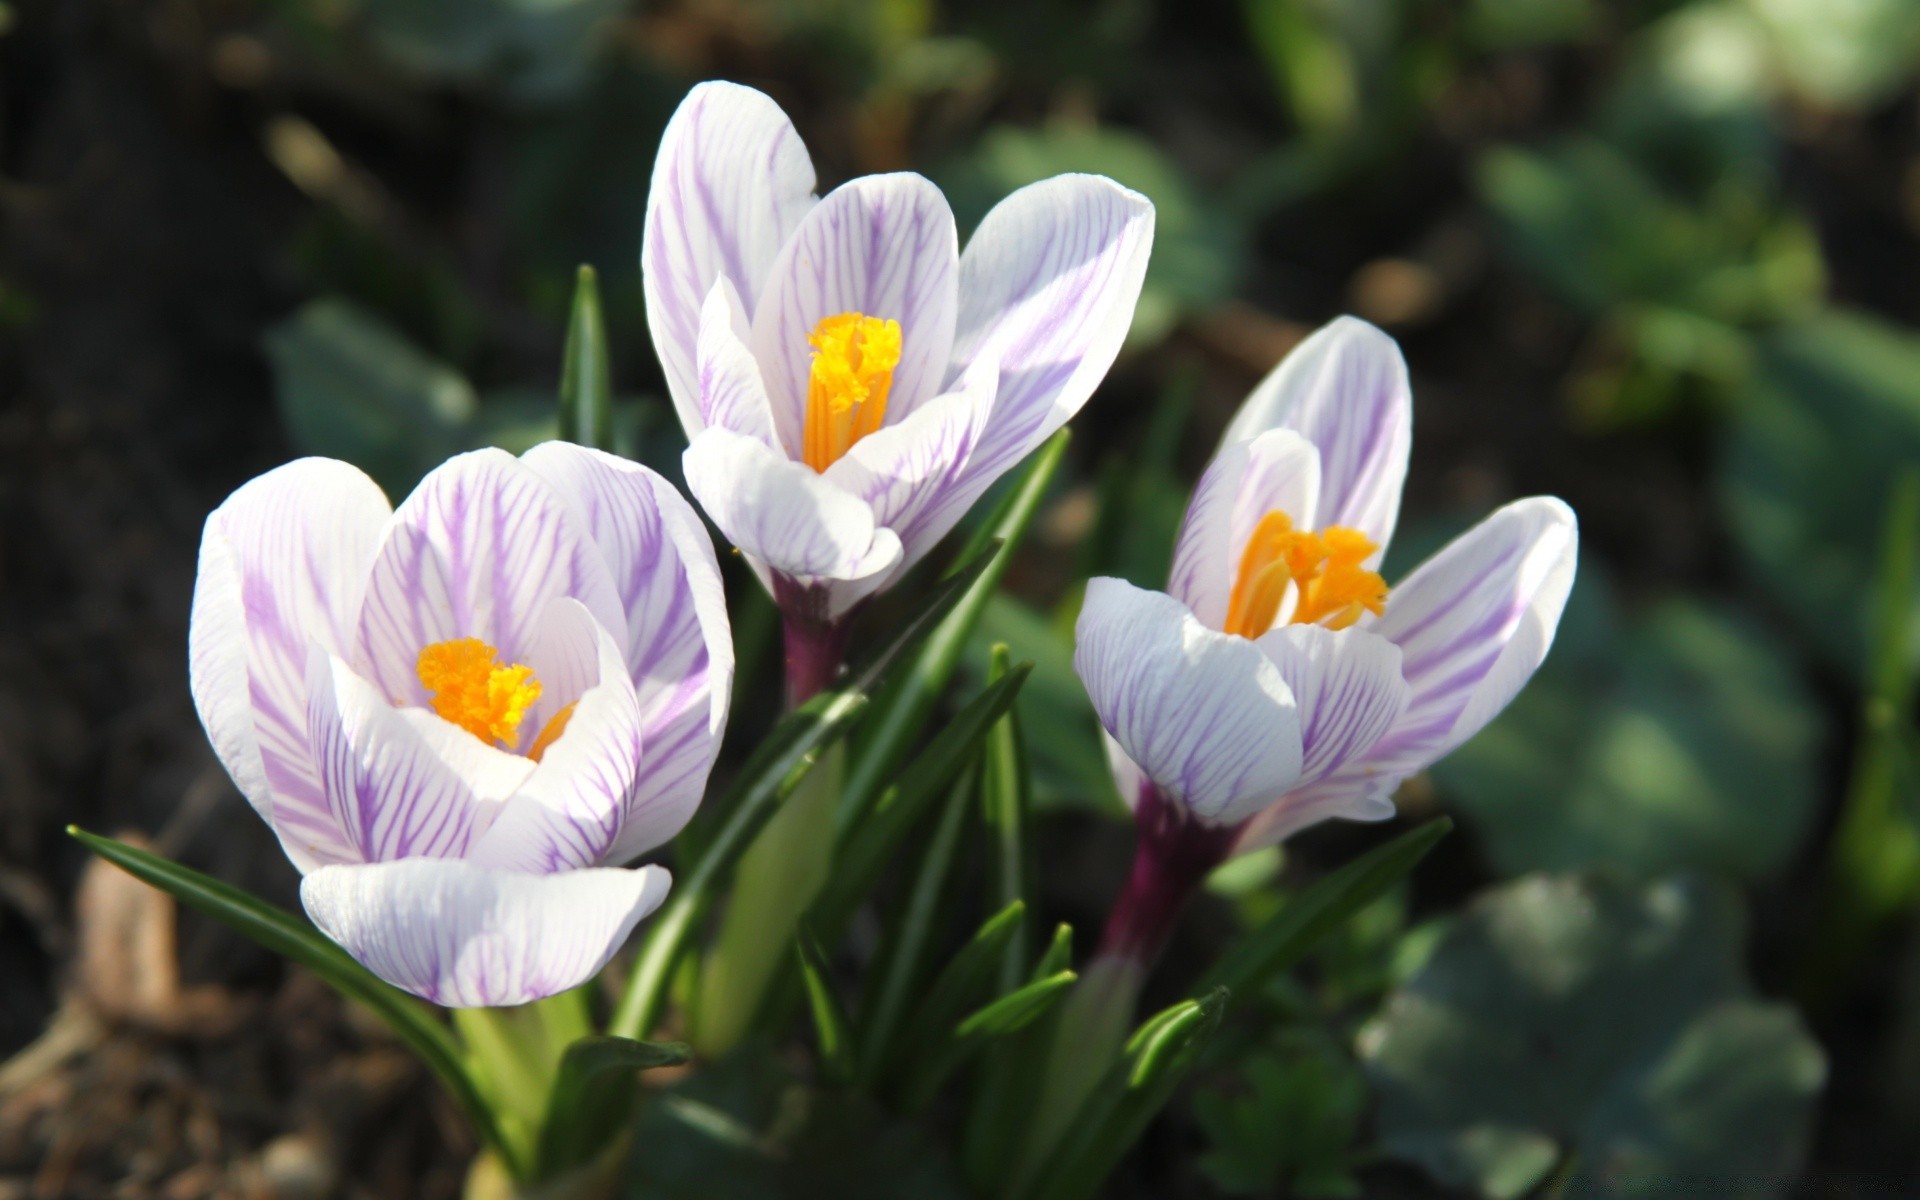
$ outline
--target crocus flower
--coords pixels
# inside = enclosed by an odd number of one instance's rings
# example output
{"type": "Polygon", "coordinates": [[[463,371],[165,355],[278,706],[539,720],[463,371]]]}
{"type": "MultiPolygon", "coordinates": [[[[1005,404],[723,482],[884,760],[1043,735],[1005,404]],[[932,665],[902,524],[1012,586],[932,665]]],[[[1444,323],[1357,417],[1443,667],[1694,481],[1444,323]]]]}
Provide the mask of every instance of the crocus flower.
{"type": "Polygon", "coordinates": [[[676,409],[691,442],[684,463],[689,489],[773,593],[787,618],[829,626],[920,558],[990,485],[1077,412],[1112,363],[1130,324],[1152,243],[1153,211],[1147,199],[1100,176],[1062,175],[1019,190],[989,213],[960,254],[953,215],[938,188],[916,173],[858,177],[819,199],[807,150],[778,106],[757,90],[710,82],[690,92],[665,131],[652,179],[642,256],[648,319],[676,409]]]}
{"type": "Polygon", "coordinates": [[[1391,816],[1396,786],[1478,732],[1525,684],[1548,651],[1573,578],[1578,530],[1572,512],[1557,498],[1525,498],[1496,511],[1390,589],[1377,570],[1395,523],[1411,440],[1411,399],[1404,362],[1390,337],[1349,317],[1330,324],[1293,351],[1248,397],[1196,490],[1178,537],[1168,593],[1145,591],[1113,578],[1092,580],[1077,627],[1076,665],[1109,737],[1110,756],[1122,794],[1134,808],[1142,842],[1133,877],[1109,928],[1109,948],[1150,958],[1179,899],[1216,863],[1332,817],[1374,821],[1391,816]]]}
{"type": "Polygon", "coordinates": [[[654,472],[603,453],[551,442],[517,458],[491,449],[457,457],[431,473],[396,512],[370,478],[345,462],[309,457],[246,483],[209,517],[203,537],[190,634],[193,700],[222,762],[303,875],[301,901],[318,927],[379,976],[421,997],[454,1007],[514,1005],[569,989],[594,975],[669,888],[663,868],[616,869],[676,833],[698,805],[725,722],[733,664],[730,637],[712,545],[691,506],[654,472]]]}

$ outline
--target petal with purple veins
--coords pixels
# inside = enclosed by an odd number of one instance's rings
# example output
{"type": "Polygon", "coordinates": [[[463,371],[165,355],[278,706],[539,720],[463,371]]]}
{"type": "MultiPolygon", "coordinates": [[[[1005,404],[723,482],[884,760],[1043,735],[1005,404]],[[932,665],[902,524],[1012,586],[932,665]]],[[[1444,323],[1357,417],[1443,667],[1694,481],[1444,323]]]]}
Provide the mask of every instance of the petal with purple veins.
{"type": "Polygon", "coordinates": [[[697,354],[698,401],[704,426],[715,426],[775,444],[772,411],[760,367],[745,341],[750,329],[731,282],[723,278],[715,282],[702,311],[697,354]]]}
{"type": "Polygon", "coordinates": [[[1303,756],[1299,787],[1315,782],[1347,764],[1360,761],[1395,721],[1408,703],[1410,690],[1401,672],[1402,655],[1399,646],[1363,630],[1332,631],[1316,625],[1295,624],[1278,627],[1259,638],[1256,644],[1274,662],[1294,696],[1299,715],[1303,756]]]}
{"type": "Polygon", "coordinates": [[[1312,445],[1292,431],[1274,429],[1250,441],[1224,444],[1203,476],[1190,503],[1177,540],[1168,589],[1210,627],[1223,629],[1245,545],[1263,516],[1276,510],[1286,513],[1298,528],[1314,528],[1320,485],[1319,455],[1312,445]]]}

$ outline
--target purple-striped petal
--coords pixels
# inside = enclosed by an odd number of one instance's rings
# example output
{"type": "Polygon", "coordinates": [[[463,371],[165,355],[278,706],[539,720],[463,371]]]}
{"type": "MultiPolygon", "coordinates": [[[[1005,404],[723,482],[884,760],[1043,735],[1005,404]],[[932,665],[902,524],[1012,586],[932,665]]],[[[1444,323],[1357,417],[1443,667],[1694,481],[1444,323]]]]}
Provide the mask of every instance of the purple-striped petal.
{"type": "Polygon", "coordinates": [[[1276,510],[1286,513],[1298,528],[1313,528],[1318,506],[1321,473],[1318,452],[1306,440],[1289,430],[1271,430],[1252,440],[1223,445],[1203,475],[1188,508],[1176,545],[1168,592],[1183,601],[1209,627],[1223,629],[1242,555],[1255,527],[1266,513],[1276,510]]]}
{"type": "Polygon", "coordinates": [[[315,650],[311,671],[311,697],[306,718],[333,818],[355,849],[357,861],[378,862],[417,857],[450,858],[463,857],[494,820],[502,805],[528,778],[532,763],[498,749],[425,709],[393,707],[375,687],[355,674],[344,659],[315,650]]]}
{"type": "Polygon", "coordinates": [[[1140,590],[1118,579],[1098,578],[1090,581],[1077,628],[1075,665],[1102,723],[1125,752],[1162,791],[1206,823],[1233,825],[1294,785],[1302,764],[1300,725],[1293,697],[1275,664],[1252,641],[1205,628],[1181,603],[1162,593],[1140,590]]]}
{"type": "Polygon", "coordinates": [[[1547,654],[1573,580],[1577,554],[1577,522],[1571,510],[1557,498],[1533,497],[1508,504],[1447,546],[1393,589],[1383,615],[1369,627],[1373,633],[1397,643],[1403,651],[1403,672],[1412,689],[1411,703],[1372,757],[1402,775],[1422,768],[1474,735],[1515,696],[1547,654]]]}
{"type": "Polygon", "coordinates": [[[888,421],[898,421],[940,391],[953,341],[957,303],[958,240],[951,212],[941,192],[920,175],[902,173],[856,178],[825,196],[800,224],[769,274],[766,289],[753,313],[750,344],[761,368],[772,407],[774,426],[791,457],[799,460],[813,352],[809,339],[822,318],[853,312],[899,322],[902,339],[901,357],[892,377],[887,408],[888,421]]]}
{"type": "Polygon", "coordinates": [[[863,500],[759,441],[712,427],[695,438],[683,458],[688,488],[732,544],[767,568],[794,579],[862,580],[890,571],[900,562],[899,538],[876,527],[872,508],[863,500]]]}
{"type": "Polygon", "coordinates": [[[359,622],[356,668],[397,703],[424,708],[429,700],[417,677],[418,655],[427,646],[455,638],[478,638],[497,648],[503,662],[526,662],[549,604],[560,597],[578,598],[600,624],[621,629],[626,621],[605,562],[564,501],[515,458],[497,449],[460,455],[430,473],[396,513],[374,562],[359,622]]]}
{"type": "Polygon", "coordinates": [[[731,282],[723,278],[715,282],[702,311],[697,354],[698,401],[704,423],[774,444],[775,438],[771,408],[760,367],[745,342],[750,327],[731,282]]]}
{"type": "Polygon", "coordinates": [[[1364,764],[1348,772],[1295,791],[1261,810],[1243,828],[1230,853],[1235,856],[1276,845],[1304,829],[1331,819],[1382,821],[1397,815],[1392,796],[1402,777],[1369,777],[1364,764]]]}
{"type": "Polygon", "coordinates": [[[1401,674],[1402,652],[1395,644],[1363,630],[1332,631],[1317,625],[1279,626],[1258,639],[1256,644],[1274,662],[1294,696],[1300,719],[1303,759],[1298,787],[1315,782],[1347,764],[1360,760],[1392,725],[1409,702],[1410,688],[1401,674]]]}
{"type": "Polygon", "coordinates": [[[754,311],[775,258],[816,201],[814,169],[805,147],[780,108],[764,94],[736,84],[709,81],[694,88],[679,107],[663,135],[650,186],[641,259],[648,325],[677,411],[690,439],[704,427],[698,404],[696,355],[701,309],[716,280],[725,277],[734,285],[747,313],[754,311]]]}
{"type": "Polygon", "coordinates": [[[313,646],[336,653],[347,647],[376,546],[391,509],[377,485],[355,467],[333,460],[309,458],[285,465],[242,486],[208,518],[203,537],[189,636],[192,691],[197,710],[220,759],[255,809],[274,827],[294,864],[304,872],[322,863],[354,860],[354,850],[333,821],[308,735],[307,663],[313,646]]]}
{"type": "Polygon", "coordinates": [[[1140,291],[1152,242],[1154,210],[1147,198],[1100,176],[1060,175],[1018,190],[993,208],[970,238],[959,266],[960,309],[948,379],[955,380],[975,359],[991,355],[1000,363],[1000,378],[989,428],[974,456],[964,486],[968,504],[1078,412],[1109,369],[1126,336],[1140,291]]]}
{"type": "Polygon", "coordinates": [[[1364,321],[1344,316],[1326,325],[1295,348],[1250,394],[1226,432],[1222,445],[1249,440],[1270,429],[1285,428],[1299,432],[1320,451],[1322,472],[1319,524],[1348,526],[1363,531],[1385,551],[1395,527],[1411,444],[1411,394],[1405,362],[1392,338],[1364,321]]]}
{"type": "Polygon", "coordinates": [[[376,975],[409,992],[448,1007],[486,1007],[518,1005],[566,991],[596,976],[627,938],[636,924],[660,905],[670,887],[670,875],[658,866],[634,870],[598,868],[543,875],[489,869],[456,860],[412,859],[389,863],[327,867],[307,875],[300,889],[304,908],[318,927],[376,975]]]}
{"type": "MultiPolygon", "coordinates": [[[[540,630],[541,637],[529,659],[555,703],[573,706],[563,732],[546,747],[542,758],[466,857],[477,865],[542,873],[586,867],[603,859],[618,836],[636,778],[643,741],[640,706],[619,643],[575,600],[555,600],[540,630]]],[[[525,721],[525,740],[531,741],[552,717],[535,710],[540,723],[525,721]]]]}
{"type": "Polygon", "coordinates": [[[627,661],[640,706],[642,725],[640,766],[617,837],[601,861],[622,863],[672,838],[699,805],[726,726],[735,663],[723,589],[711,541],[695,511],[665,479],[646,468],[611,455],[562,443],[549,443],[529,451],[524,461],[574,504],[608,562],[627,613],[627,661]]]}
{"type": "Polygon", "coordinates": [[[964,376],[960,388],[930,400],[903,420],[864,437],[824,473],[824,478],[867,501],[878,524],[894,531],[904,545],[899,571],[910,567],[951,529],[969,507],[949,502],[990,416],[997,373],[988,359],[964,376]]]}

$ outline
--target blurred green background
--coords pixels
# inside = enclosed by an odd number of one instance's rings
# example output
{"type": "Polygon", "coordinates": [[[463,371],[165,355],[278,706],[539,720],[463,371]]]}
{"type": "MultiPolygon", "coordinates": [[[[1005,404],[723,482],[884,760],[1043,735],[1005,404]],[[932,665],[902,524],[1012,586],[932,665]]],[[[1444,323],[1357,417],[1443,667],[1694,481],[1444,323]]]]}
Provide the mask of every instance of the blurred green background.
{"type": "MultiPolygon", "coordinates": [[[[5,0],[0,3],[0,1056],[30,1044],[57,1012],[100,1011],[86,1055],[0,1068],[0,1195],[282,1195],[287,1156],[310,1151],[333,1194],[451,1196],[464,1146],[405,1063],[328,999],[217,930],[166,917],[178,992],[233,1010],[191,1029],[101,997],[99,954],[161,935],[87,906],[64,823],[142,830],[183,859],[284,898],[294,879],[207,753],[185,695],[184,625],[200,519],[235,485],[296,453],[349,458],[398,493],[450,452],[550,437],[560,343],[576,265],[598,268],[612,331],[621,447],[675,477],[682,443],[644,327],[637,262],[648,173],[662,124],[693,81],[722,76],[764,88],[790,111],[828,186],[870,171],[917,169],[945,187],[965,231],[1008,190],[1062,170],[1105,172],[1156,201],[1159,239],[1126,354],[1076,424],[1070,467],[979,636],[1038,664],[1020,705],[1046,818],[1045,883],[1057,916],[1091,927],[1124,868],[1128,835],[1069,656],[1079,579],[1109,573],[1159,587],[1187,491],[1245,390],[1315,324],[1352,311],[1398,337],[1412,367],[1418,436],[1391,578],[1498,502],[1535,491],[1567,498],[1583,522],[1582,574],[1552,659],[1507,716],[1401,796],[1404,813],[1462,818],[1411,890],[1370,911],[1298,974],[1237,1003],[1233,1037],[1115,1185],[1115,1196],[1920,1196],[1920,806],[1913,699],[1920,633],[1920,5],[1910,0],[1241,0],[945,0],[5,0]]],[[[1342,826],[1235,867],[1182,934],[1203,947],[1380,834],[1342,826]]],[[[655,1168],[655,1195],[868,1194],[809,1175],[714,1166],[695,1147],[655,1168]]],[[[733,587],[741,672],[732,760],[774,709],[770,611],[750,586],[733,587]]],[[[876,1149],[870,1194],[945,1195],[914,1143],[855,1141],[876,1149]]],[[[778,1121],[747,1068],[705,1086],[778,1121]]],[[[836,1158],[803,1138],[792,1163],[836,1158]]]]}

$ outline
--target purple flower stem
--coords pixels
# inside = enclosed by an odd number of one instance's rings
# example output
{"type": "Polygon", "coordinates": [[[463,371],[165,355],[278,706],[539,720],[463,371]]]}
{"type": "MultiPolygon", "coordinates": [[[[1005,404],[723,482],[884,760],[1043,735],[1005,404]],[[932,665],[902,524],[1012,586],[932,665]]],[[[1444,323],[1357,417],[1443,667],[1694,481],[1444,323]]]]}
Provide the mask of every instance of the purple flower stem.
{"type": "Polygon", "coordinates": [[[1147,968],[1158,958],[1185,908],[1209,873],[1226,859],[1238,829],[1210,826],[1191,817],[1181,806],[1167,801],[1152,784],[1144,785],[1135,811],[1137,834],[1136,851],[1128,879],[1113,904],[1096,957],[1125,959],[1147,968]]]}

